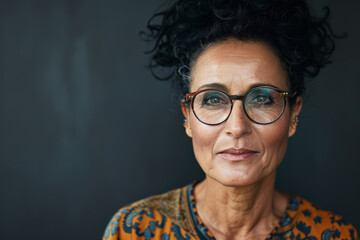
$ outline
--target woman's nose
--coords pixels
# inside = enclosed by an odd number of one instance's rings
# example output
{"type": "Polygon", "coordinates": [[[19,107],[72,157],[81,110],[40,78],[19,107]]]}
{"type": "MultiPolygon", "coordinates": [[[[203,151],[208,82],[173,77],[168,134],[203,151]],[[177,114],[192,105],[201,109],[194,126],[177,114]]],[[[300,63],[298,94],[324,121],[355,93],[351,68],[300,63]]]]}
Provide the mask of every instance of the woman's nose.
{"type": "Polygon", "coordinates": [[[231,113],[229,117],[225,123],[226,125],[226,134],[232,136],[236,138],[240,138],[241,136],[250,134],[251,132],[251,127],[250,120],[247,116],[244,110],[243,105],[241,101],[234,101],[234,102],[231,113]]]}

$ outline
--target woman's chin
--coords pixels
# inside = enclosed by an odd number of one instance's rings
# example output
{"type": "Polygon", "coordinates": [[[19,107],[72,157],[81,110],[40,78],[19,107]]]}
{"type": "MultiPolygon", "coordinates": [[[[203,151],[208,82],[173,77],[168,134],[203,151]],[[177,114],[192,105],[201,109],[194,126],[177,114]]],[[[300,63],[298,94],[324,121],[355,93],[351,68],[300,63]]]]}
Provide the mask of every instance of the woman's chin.
{"type": "Polygon", "coordinates": [[[251,174],[245,173],[241,171],[235,171],[232,170],[228,171],[214,172],[214,174],[209,174],[208,177],[225,186],[230,187],[244,187],[252,185],[259,181],[261,177],[254,174],[251,174]]]}

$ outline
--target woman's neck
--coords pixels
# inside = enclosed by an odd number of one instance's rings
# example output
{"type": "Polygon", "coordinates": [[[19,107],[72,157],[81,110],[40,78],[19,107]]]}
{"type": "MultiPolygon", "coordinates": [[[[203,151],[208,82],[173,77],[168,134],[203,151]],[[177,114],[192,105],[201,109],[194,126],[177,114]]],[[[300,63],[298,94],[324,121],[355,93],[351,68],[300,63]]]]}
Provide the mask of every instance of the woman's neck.
{"type": "Polygon", "coordinates": [[[264,239],[270,233],[277,223],[285,210],[287,205],[287,201],[285,196],[274,189],[275,175],[269,176],[261,182],[249,186],[241,187],[228,187],[223,185],[215,180],[208,177],[202,182],[195,187],[195,192],[196,206],[200,217],[204,223],[214,235],[218,239],[244,239],[248,238],[255,239],[264,239]]]}

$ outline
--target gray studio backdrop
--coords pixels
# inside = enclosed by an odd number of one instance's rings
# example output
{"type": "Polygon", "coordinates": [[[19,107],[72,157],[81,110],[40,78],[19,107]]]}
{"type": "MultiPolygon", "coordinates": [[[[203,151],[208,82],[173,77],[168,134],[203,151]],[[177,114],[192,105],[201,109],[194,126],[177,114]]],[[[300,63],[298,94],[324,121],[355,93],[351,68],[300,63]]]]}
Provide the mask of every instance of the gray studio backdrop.
{"type": "MultiPolygon", "coordinates": [[[[182,124],[182,118],[169,83],[156,81],[145,67],[149,58],[143,52],[151,47],[139,39],[138,32],[145,29],[147,20],[163,1],[158,0],[64,1],[9,1],[0,2],[0,227],[0,239],[100,239],[108,221],[118,208],[133,201],[185,185],[196,179],[201,180],[203,175],[194,158],[190,140],[185,135],[182,124]]],[[[315,11],[319,12],[320,6],[327,4],[332,8],[332,20],[336,33],[348,32],[348,38],[338,42],[332,65],[326,69],[310,84],[307,98],[296,135],[290,140],[287,155],[279,169],[277,185],[281,190],[302,196],[326,208],[341,214],[360,227],[360,159],[359,155],[360,115],[359,99],[360,77],[359,45],[360,41],[360,0],[322,0],[312,4],[315,11]]]]}

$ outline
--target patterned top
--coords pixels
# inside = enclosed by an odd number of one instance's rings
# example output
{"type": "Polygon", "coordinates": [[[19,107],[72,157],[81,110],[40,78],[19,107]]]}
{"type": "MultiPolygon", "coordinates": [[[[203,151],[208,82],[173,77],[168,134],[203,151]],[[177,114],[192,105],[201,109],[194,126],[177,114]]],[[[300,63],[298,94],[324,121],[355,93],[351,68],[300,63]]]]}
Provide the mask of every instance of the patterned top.
{"type": "MultiPolygon", "coordinates": [[[[194,189],[196,182],[192,184],[160,195],[147,198],[120,209],[113,217],[106,228],[103,238],[103,240],[134,239],[148,240],[152,239],[167,240],[202,240],[215,239],[211,233],[203,223],[197,213],[195,204],[194,189]]],[[[328,211],[321,210],[305,199],[294,196],[290,196],[288,201],[288,205],[286,210],[276,227],[269,234],[265,239],[274,239],[315,240],[320,239],[325,240],[332,239],[341,240],[345,239],[360,240],[355,228],[347,221],[343,218],[328,211]]]]}

